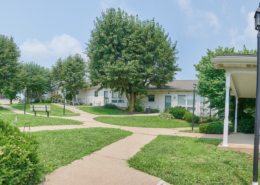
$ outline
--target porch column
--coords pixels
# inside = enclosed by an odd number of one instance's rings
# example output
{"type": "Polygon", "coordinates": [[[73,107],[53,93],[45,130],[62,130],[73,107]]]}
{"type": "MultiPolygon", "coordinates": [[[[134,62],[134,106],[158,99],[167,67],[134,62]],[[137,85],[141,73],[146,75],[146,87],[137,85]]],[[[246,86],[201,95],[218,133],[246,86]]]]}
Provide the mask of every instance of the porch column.
{"type": "Polygon", "coordinates": [[[236,102],[235,106],[236,104],[235,113],[235,122],[234,129],[234,133],[237,133],[237,116],[238,102],[238,98],[236,98],[236,102]]]}
{"type": "Polygon", "coordinates": [[[225,106],[225,116],[224,123],[223,138],[223,142],[222,146],[228,146],[228,128],[229,118],[228,120],[229,116],[229,99],[230,83],[230,75],[231,75],[230,73],[226,73],[226,91],[225,106]]]}

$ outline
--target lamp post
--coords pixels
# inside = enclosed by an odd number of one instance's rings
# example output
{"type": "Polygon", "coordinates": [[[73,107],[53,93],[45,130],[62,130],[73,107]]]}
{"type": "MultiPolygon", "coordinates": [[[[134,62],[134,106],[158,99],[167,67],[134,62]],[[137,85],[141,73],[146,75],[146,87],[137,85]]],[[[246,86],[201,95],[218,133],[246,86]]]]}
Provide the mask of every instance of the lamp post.
{"type": "Polygon", "coordinates": [[[64,88],[64,104],[63,115],[65,115],[65,100],[66,92],[66,88],[64,88]]]}
{"type": "Polygon", "coordinates": [[[260,114],[260,106],[259,108],[260,102],[260,60],[260,50],[259,52],[260,46],[260,5],[259,3],[259,8],[256,10],[254,18],[255,18],[255,30],[258,30],[257,39],[257,75],[256,94],[256,101],[255,120],[255,126],[254,145],[254,150],[253,169],[253,180],[252,185],[258,185],[258,166],[259,148],[259,132],[260,114]]]}
{"type": "Polygon", "coordinates": [[[194,89],[193,96],[193,110],[192,123],[192,132],[193,130],[194,120],[194,116],[195,102],[195,94],[196,84],[193,84],[194,89]]]}
{"type": "Polygon", "coordinates": [[[24,114],[26,114],[26,92],[27,88],[25,87],[24,89],[25,93],[24,106],[24,114]]]}

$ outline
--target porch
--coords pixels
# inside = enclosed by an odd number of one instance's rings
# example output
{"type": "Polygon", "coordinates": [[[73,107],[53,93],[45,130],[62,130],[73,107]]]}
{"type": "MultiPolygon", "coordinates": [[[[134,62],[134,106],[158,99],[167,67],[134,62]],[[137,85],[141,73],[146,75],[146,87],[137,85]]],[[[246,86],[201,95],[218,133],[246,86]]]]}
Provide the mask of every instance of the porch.
{"type": "Polygon", "coordinates": [[[237,133],[237,111],[239,98],[256,98],[256,79],[257,59],[256,55],[243,55],[240,54],[236,55],[221,55],[211,59],[211,61],[215,69],[225,69],[226,82],[225,114],[223,136],[223,140],[222,145],[217,148],[221,149],[228,150],[232,149],[247,150],[251,151],[251,148],[253,151],[254,139],[254,134],[247,134],[237,133]],[[235,109],[235,113],[234,134],[228,135],[229,117],[229,95],[236,97],[235,109]]]}

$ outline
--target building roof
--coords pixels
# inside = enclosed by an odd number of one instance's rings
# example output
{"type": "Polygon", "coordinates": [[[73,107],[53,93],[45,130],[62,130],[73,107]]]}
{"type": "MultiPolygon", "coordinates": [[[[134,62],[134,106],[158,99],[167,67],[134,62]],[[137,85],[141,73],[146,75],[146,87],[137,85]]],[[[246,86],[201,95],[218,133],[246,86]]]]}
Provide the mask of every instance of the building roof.
{"type": "Polygon", "coordinates": [[[221,54],[223,55],[218,55],[215,57],[222,56],[234,56],[235,57],[239,56],[248,57],[257,57],[257,55],[249,54],[221,54]]]}
{"type": "MultiPolygon", "coordinates": [[[[165,87],[160,88],[161,90],[165,89],[166,90],[171,90],[182,91],[180,90],[187,91],[192,91],[194,90],[193,85],[194,84],[198,85],[198,80],[173,80],[172,82],[168,83],[167,83],[165,87]]],[[[151,85],[148,88],[148,90],[154,90],[159,89],[155,86],[151,85]]],[[[91,81],[89,80],[85,80],[90,84],[91,84],[91,81]]],[[[100,87],[100,85],[96,86],[94,88],[100,87]]],[[[196,90],[197,92],[197,87],[196,90]]]]}
{"type": "MultiPolygon", "coordinates": [[[[160,89],[164,89],[179,90],[193,90],[194,88],[193,89],[193,84],[199,85],[198,84],[198,80],[174,80],[171,82],[166,84],[166,86],[160,89]]],[[[153,86],[149,86],[148,90],[149,89],[158,89],[157,87],[153,86]]],[[[197,91],[197,88],[196,89],[197,91]]]]}

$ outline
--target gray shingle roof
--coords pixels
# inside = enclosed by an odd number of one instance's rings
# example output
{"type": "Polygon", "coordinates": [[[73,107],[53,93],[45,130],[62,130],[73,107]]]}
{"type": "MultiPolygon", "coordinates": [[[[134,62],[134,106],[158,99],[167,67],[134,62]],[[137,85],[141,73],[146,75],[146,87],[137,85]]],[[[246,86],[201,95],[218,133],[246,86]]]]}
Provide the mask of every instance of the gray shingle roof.
{"type": "MultiPolygon", "coordinates": [[[[174,80],[171,82],[166,84],[166,86],[160,89],[164,89],[179,90],[191,90],[192,92],[193,88],[193,84],[196,83],[194,84],[198,85],[198,80],[174,80]]],[[[150,85],[148,89],[152,90],[153,89],[157,89],[157,87],[150,85]]],[[[86,80],[87,82],[91,84],[91,81],[90,80],[86,80]]],[[[94,87],[100,87],[100,85],[96,86],[94,87]]],[[[197,91],[197,88],[196,89],[197,91]]]]}
{"type": "MultiPolygon", "coordinates": [[[[193,90],[193,84],[199,85],[198,84],[198,80],[173,80],[173,81],[165,85],[167,86],[162,88],[162,89],[166,89],[179,90],[193,90]]],[[[158,89],[154,86],[151,86],[147,89],[158,89]]],[[[197,88],[196,89],[197,91],[197,88]]]]}

